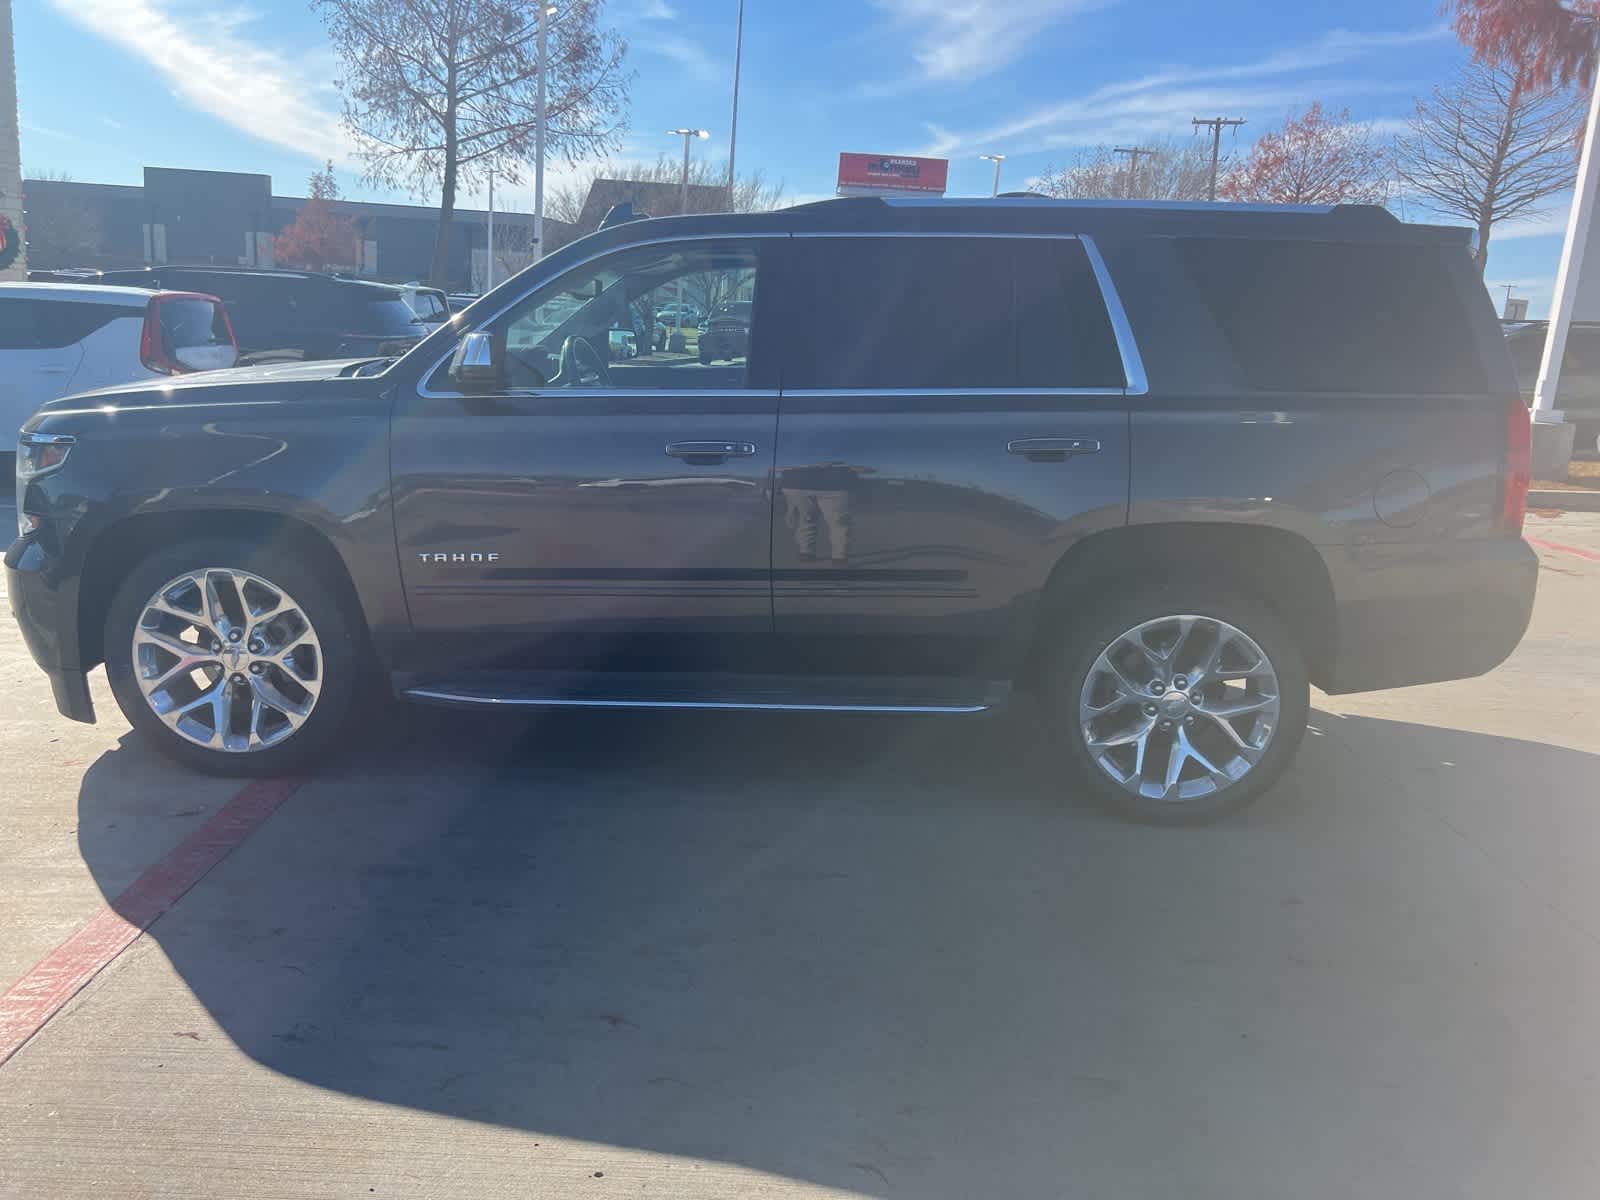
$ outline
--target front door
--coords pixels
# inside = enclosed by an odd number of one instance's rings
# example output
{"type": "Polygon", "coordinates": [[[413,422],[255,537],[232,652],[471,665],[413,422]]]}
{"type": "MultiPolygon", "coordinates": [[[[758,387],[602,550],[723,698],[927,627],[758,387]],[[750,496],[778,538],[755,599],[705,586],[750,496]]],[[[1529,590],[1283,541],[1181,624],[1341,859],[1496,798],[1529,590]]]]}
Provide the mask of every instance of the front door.
{"type": "Polygon", "coordinates": [[[447,358],[397,403],[392,443],[397,534],[419,668],[523,667],[592,670],[718,670],[752,660],[770,638],[770,515],[777,400],[774,374],[763,360],[760,288],[765,239],[745,238],[654,243],[615,250],[534,286],[522,299],[477,326],[490,334],[505,365],[502,384],[487,392],[464,392],[451,380],[447,358]],[[668,302],[743,314],[744,329],[709,346],[699,329],[656,319],[668,302]]]}

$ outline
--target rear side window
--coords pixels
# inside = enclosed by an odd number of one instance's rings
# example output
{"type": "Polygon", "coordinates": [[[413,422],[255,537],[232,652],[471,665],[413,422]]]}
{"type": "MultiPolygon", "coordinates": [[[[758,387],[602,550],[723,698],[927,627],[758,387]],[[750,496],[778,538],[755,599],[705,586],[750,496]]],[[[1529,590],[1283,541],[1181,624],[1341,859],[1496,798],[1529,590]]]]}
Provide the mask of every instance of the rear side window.
{"type": "Polygon", "coordinates": [[[42,305],[32,301],[17,299],[0,299],[0,350],[28,350],[40,348],[34,326],[34,310],[42,305]]]}
{"type": "Polygon", "coordinates": [[[75,301],[48,301],[35,305],[33,317],[37,345],[41,348],[61,348],[79,342],[110,322],[123,317],[142,318],[142,310],[127,307],[75,301]]]}
{"type": "Polygon", "coordinates": [[[1422,246],[1217,238],[1180,240],[1180,253],[1251,387],[1266,390],[1384,394],[1427,394],[1482,393],[1487,386],[1470,324],[1438,249],[1422,246]]]}
{"type": "Polygon", "coordinates": [[[788,339],[792,350],[784,375],[785,388],[870,389],[1122,388],[1125,380],[1102,296],[1082,245],[1074,239],[1007,239],[948,237],[809,239],[799,242],[800,286],[790,300],[788,339]]]}
{"type": "Polygon", "coordinates": [[[164,299],[157,308],[163,345],[169,354],[183,348],[232,344],[221,306],[208,300],[192,298],[164,299]]]}

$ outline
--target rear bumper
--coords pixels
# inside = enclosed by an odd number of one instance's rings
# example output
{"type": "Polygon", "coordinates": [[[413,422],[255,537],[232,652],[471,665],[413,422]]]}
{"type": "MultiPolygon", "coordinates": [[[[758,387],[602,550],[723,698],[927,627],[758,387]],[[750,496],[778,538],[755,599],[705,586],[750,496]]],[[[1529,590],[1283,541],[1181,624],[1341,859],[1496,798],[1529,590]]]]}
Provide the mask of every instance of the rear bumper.
{"type": "Polygon", "coordinates": [[[50,558],[32,537],[16,540],[5,555],[6,583],[10,606],[31,656],[49,677],[57,709],[72,720],[93,724],[95,715],[86,680],[86,674],[79,662],[77,631],[77,588],[62,584],[50,569],[50,558]]]}
{"type": "Polygon", "coordinates": [[[1514,651],[1528,625],[1535,594],[1538,566],[1536,554],[1522,539],[1501,538],[1447,542],[1432,546],[1407,545],[1325,548],[1322,552],[1334,588],[1336,630],[1321,687],[1331,693],[1366,691],[1476,676],[1493,669],[1514,651]]]}

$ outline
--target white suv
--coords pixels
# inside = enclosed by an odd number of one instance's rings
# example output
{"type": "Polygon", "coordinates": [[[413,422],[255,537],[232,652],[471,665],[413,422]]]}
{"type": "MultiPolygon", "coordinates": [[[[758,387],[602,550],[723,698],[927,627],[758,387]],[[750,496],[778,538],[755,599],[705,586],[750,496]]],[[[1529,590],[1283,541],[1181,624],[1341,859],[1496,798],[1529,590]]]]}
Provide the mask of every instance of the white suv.
{"type": "Polygon", "coordinates": [[[0,444],[9,443],[16,430],[44,403],[63,396],[156,376],[232,367],[239,354],[222,301],[206,294],[110,286],[49,283],[0,283],[0,444]]]}

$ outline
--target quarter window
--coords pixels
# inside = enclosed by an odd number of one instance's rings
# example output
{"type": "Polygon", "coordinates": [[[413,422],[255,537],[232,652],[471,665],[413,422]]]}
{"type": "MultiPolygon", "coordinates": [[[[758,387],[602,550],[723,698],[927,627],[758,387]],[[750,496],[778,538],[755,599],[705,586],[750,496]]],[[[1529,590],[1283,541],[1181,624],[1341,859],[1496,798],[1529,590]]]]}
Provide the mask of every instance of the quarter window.
{"type": "Polygon", "coordinates": [[[1429,394],[1482,393],[1487,383],[1467,316],[1439,250],[1422,246],[1255,239],[1194,238],[1180,241],[1180,253],[1249,384],[1256,389],[1367,394],[1429,394]]]}

